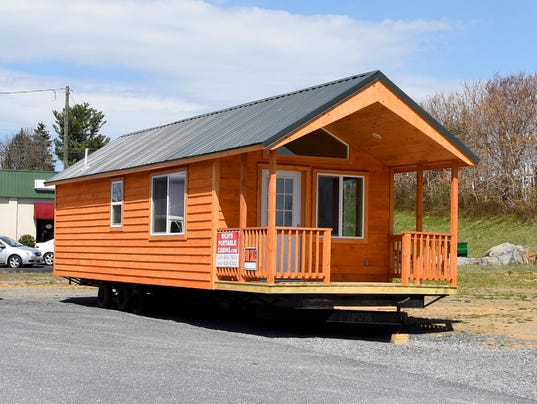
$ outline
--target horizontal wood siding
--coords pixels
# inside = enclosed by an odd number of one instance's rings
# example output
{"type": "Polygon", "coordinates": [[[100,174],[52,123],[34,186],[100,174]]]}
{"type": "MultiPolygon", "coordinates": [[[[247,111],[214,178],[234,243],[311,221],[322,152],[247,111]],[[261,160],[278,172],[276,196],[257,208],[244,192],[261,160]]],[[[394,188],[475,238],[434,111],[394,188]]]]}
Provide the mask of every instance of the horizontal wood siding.
{"type": "MultiPolygon", "coordinates": [[[[300,170],[303,174],[302,182],[303,190],[302,222],[305,227],[316,227],[316,173],[343,173],[362,175],[366,176],[366,224],[365,229],[366,235],[364,239],[332,238],[331,249],[331,281],[389,281],[388,237],[390,230],[389,168],[351,144],[349,159],[319,159],[278,155],[276,168],[284,170],[300,170]]],[[[221,194],[220,199],[223,217],[219,224],[219,229],[239,227],[240,177],[240,159],[235,157],[222,159],[220,180],[221,194]]],[[[247,210],[247,227],[261,226],[260,214],[262,209],[259,202],[261,170],[268,168],[268,157],[259,151],[248,154],[247,210]]]]}
{"type": "MultiPolygon", "coordinates": [[[[151,175],[162,172],[129,174],[124,177],[124,196],[123,227],[117,231],[109,226],[110,214],[109,197],[111,179],[101,179],[73,184],[61,184],[57,186],[56,241],[55,271],[57,275],[94,279],[201,288],[211,288],[213,235],[212,161],[188,165],[187,175],[186,236],[150,236],[150,189],[151,175]]],[[[316,227],[316,173],[347,173],[366,176],[366,222],[364,239],[332,238],[330,281],[387,281],[390,273],[388,235],[390,231],[389,200],[389,168],[351,144],[349,160],[277,156],[278,169],[302,171],[303,180],[303,226],[316,227]]],[[[240,157],[224,157],[219,162],[219,205],[217,229],[239,227],[240,177],[240,157]]],[[[251,152],[247,159],[247,227],[260,226],[260,188],[261,170],[268,167],[268,157],[261,152],[251,152]]]]}
{"type": "Polygon", "coordinates": [[[211,181],[212,171],[210,162],[190,165],[187,170],[186,236],[150,236],[150,207],[151,175],[160,173],[135,173],[124,176],[123,226],[119,229],[110,228],[110,179],[102,179],[71,184],[59,184],[56,189],[55,258],[55,274],[61,276],[149,284],[203,288],[211,288],[211,247],[212,239],[211,218],[212,206],[211,181]]]}

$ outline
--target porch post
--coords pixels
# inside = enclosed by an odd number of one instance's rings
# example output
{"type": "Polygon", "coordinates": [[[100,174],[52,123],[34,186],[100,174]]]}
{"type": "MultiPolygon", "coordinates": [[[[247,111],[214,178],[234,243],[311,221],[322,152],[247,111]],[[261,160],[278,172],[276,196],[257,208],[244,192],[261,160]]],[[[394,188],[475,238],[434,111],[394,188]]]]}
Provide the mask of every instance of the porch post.
{"type": "Polygon", "coordinates": [[[420,164],[418,164],[417,171],[416,197],[416,232],[423,232],[423,166],[420,164]]]}
{"type": "Polygon", "coordinates": [[[268,263],[267,284],[274,284],[276,268],[276,253],[277,251],[276,246],[277,242],[276,223],[276,180],[277,176],[276,163],[276,150],[270,150],[269,178],[268,183],[268,198],[267,221],[268,228],[267,229],[268,244],[267,248],[268,258],[268,263]]]}
{"type": "Polygon", "coordinates": [[[458,166],[454,165],[451,169],[451,186],[450,221],[451,244],[450,249],[450,271],[452,277],[450,283],[451,286],[457,286],[457,252],[458,230],[458,166]]]}
{"type": "Polygon", "coordinates": [[[216,280],[218,280],[216,262],[216,240],[219,223],[219,214],[221,209],[220,202],[220,159],[215,159],[212,161],[211,196],[212,213],[211,218],[211,231],[213,239],[211,255],[212,264],[211,279],[211,284],[213,288],[216,280]]]}
{"type": "Polygon", "coordinates": [[[239,282],[244,282],[243,270],[244,272],[244,263],[245,231],[244,231],[247,226],[247,154],[243,153],[241,156],[240,187],[239,216],[239,226],[240,230],[239,245],[239,265],[237,278],[239,282]]]}
{"type": "Polygon", "coordinates": [[[240,214],[239,225],[241,229],[247,228],[247,166],[247,155],[242,153],[241,157],[241,161],[240,194],[240,214]]]}
{"type": "MultiPolygon", "coordinates": [[[[395,182],[395,172],[393,168],[390,168],[389,173],[389,234],[391,237],[394,233],[394,204],[395,182]]],[[[390,252],[391,254],[391,249],[390,252]]]]}

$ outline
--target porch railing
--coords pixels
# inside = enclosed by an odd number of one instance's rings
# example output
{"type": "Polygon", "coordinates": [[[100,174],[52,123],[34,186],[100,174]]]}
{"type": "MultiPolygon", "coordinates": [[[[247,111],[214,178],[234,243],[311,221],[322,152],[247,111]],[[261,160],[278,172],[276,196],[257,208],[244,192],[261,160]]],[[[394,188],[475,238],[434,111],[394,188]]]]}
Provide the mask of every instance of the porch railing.
{"type": "Polygon", "coordinates": [[[395,278],[400,277],[402,285],[407,285],[411,280],[416,284],[420,284],[422,280],[441,281],[448,281],[452,287],[457,285],[457,257],[456,248],[452,235],[447,234],[424,232],[405,232],[400,235],[392,235],[390,238],[391,275],[395,278]]]}
{"type": "Polygon", "coordinates": [[[268,283],[274,283],[278,281],[289,281],[298,280],[306,282],[310,281],[330,283],[330,268],[331,230],[322,228],[276,227],[275,243],[273,250],[275,255],[270,266],[268,227],[258,227],[254,228],[234,229],[222,229],[217,231],[222,232],[239,231],[239,254],[238,267],[216,267],[216,274],[219,279],[227,279],[241,281],[264,281],[268,283]]]}

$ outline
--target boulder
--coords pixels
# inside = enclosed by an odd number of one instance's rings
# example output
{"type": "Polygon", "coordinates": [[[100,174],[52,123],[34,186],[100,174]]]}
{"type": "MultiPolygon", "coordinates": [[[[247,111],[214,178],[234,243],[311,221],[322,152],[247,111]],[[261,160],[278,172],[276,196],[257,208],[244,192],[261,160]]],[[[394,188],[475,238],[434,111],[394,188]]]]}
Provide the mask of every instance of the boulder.
{"type": "Polygon", "coordinates": [[[493,265],[526,264],[533,261],[530,259],[534,256],[529,253],[528,249],[522,246],[513,244],[506,242],[491,248],[480,258],[474,258],[458,257],[458,266],[471,265],[482,265],[484,266],[493,265]]]}
{"type": "Polygon", "coordinates": [[[498,261],[500,265],[518,264],[528,263],[528,250],[522,246],[518,246],[507,242],[490,248],[484,255],[484,258],[492,258],[492,261],[498,261]]]}
{"type": "Polygon", "coordinates": [[[471,265],[483,265],[481,261],[481,258],[459,257],[457,257],[457,264],[458,266],[471,265]]]}

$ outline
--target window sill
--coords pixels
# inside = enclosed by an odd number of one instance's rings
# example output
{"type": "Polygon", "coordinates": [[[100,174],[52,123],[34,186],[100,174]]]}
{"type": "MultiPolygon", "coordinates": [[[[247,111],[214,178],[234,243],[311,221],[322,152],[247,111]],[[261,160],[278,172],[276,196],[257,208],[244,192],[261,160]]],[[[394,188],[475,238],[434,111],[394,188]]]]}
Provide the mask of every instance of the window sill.
{"type": "Polygon", "coordinates": [[[178,240],[176,241],[182,240],[186,240],[186,234],[182,233],[184,234],[153,234],[149,236],[149,241],[155,241],[153,242],[160,241],[173,241],[178,240]]]}

